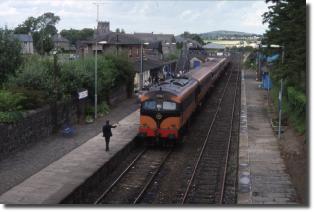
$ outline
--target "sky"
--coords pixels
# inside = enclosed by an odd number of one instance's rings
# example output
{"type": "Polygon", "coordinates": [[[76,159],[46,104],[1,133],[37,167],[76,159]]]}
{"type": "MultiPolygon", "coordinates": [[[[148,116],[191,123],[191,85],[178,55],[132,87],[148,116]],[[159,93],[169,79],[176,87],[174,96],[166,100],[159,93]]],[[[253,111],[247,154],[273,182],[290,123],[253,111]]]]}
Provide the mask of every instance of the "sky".
{"type": "Polygon", "coordinates": [[[199,33],[220,30],[227,30],[263,34],[268,26],[262,24],[262,14],[268,10],[268,6],[264,0],[247,1],[243,0],[230,0],[226,1],[220,0],[190,0],[178,1],[152,0],[119,0],[115,1],[103,0],[0,0],[0,28],[6,26],[10,29],[14,28],[25,20],[30,16],[37,17],[46,12],[52,12],[56,15],[60,16],[61,20],[56,26],[58,30],[74,28],[74,29],[91,28],[96,27],[97,11],[95,3],[100,3],[99,8],[99,21],[110,21],[110,28],[113,32],[117,28],[123,28],[127,33],[140,32],[169,33],[177,35],[187,31],[194,33],[199,33]]]}

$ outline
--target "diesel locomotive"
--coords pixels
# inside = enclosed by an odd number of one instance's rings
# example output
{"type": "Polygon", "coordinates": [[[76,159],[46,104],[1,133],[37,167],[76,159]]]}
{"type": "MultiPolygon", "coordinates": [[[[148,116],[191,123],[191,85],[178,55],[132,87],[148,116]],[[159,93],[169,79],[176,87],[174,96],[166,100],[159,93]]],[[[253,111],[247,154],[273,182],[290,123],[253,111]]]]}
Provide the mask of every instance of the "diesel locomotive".
{"type": "Polygon", "coordinates": [[[218,58],[214,61],[206,62],[203,66],[197,69],[194,69],[180,77],[167,80],[157,85],[152,87],[140,97],[141,106],[140,111],[140,125],[138,135],[143,138],[156,138],[152,140],[164,139],[179,140],[182,131],[195,110],[201,104],[204,99],[204,97],[219,77],[224,71],[229,62],[228,58],[218,58]]]}

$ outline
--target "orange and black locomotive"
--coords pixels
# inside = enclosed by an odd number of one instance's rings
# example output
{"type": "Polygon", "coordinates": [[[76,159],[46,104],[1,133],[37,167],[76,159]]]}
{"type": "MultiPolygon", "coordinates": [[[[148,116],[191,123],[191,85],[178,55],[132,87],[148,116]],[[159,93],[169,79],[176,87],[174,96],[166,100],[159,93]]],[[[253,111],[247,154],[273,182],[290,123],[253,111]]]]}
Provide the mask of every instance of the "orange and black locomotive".
{"type": "Polygon", "coordinates": [[[158,85],[151,87],[149,91],[145,92],[141,97],[140,121],[139,136],[146,138],[157,138],[178,140],[182,132],[183,127],[185,126],[198,105],[200,105],[206,93],[207,93],[224,70],[229,61],[226,57],[215,61],[208,62],[199,69],[192,70],[183,76],[173,79],[167,80],[158,85]]]}

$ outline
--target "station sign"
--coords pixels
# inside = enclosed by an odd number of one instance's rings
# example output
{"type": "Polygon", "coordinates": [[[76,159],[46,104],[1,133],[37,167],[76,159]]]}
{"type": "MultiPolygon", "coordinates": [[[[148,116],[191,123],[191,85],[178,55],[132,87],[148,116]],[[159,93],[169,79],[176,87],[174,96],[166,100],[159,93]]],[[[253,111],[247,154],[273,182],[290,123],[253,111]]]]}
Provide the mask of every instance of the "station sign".
{"type": "Polygon", "coordinates": [[[78,92],[78,99],[82,99],[88,97],[88,90],[85,90],[78,92]]]}

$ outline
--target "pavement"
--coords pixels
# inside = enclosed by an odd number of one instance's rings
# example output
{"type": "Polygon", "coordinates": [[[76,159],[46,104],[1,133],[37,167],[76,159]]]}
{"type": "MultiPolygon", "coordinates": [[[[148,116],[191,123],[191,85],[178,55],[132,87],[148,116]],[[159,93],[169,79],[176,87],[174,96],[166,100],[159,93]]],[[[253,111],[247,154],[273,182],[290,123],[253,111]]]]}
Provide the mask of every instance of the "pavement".
{"type": "MultiPolygon", "coordinates": [[[[0,195],[12,188],[43,169],[53,162],[58,160],[90,139],[98,135],[102,131],[102,127],[107,119],[112,123],[116,123],[139,108],[139,104],[136,103],[136,98],[132,98],[124,101],[114,108],[108,114],[103,117],[99,117],[93,124],[76,125],[74,126],[76,133],[70,138],[65,137],[60,134],[56,134],[44,139],[43,140],[28,146],[24,149],[11,155],[0,161],[0,195]]],[[[103,144],[106,145],[102,137],[103,144]]]]}
{"type": "Polygon", "coordinates": [[[286,170],[285,164],[280,154],[279,143],[276,136],[271,127],[267,109],[267,92],[257,86],[261,83],[255,80],[255,71],[244,70],[242,71],[241,114],[240,128],[239,161],[239,166],[238,177],[239,181],[238,188],[238,204],[278,204],[282,205],[291,204],[297,204],[296,199],[296,191],[286,170]]]}

